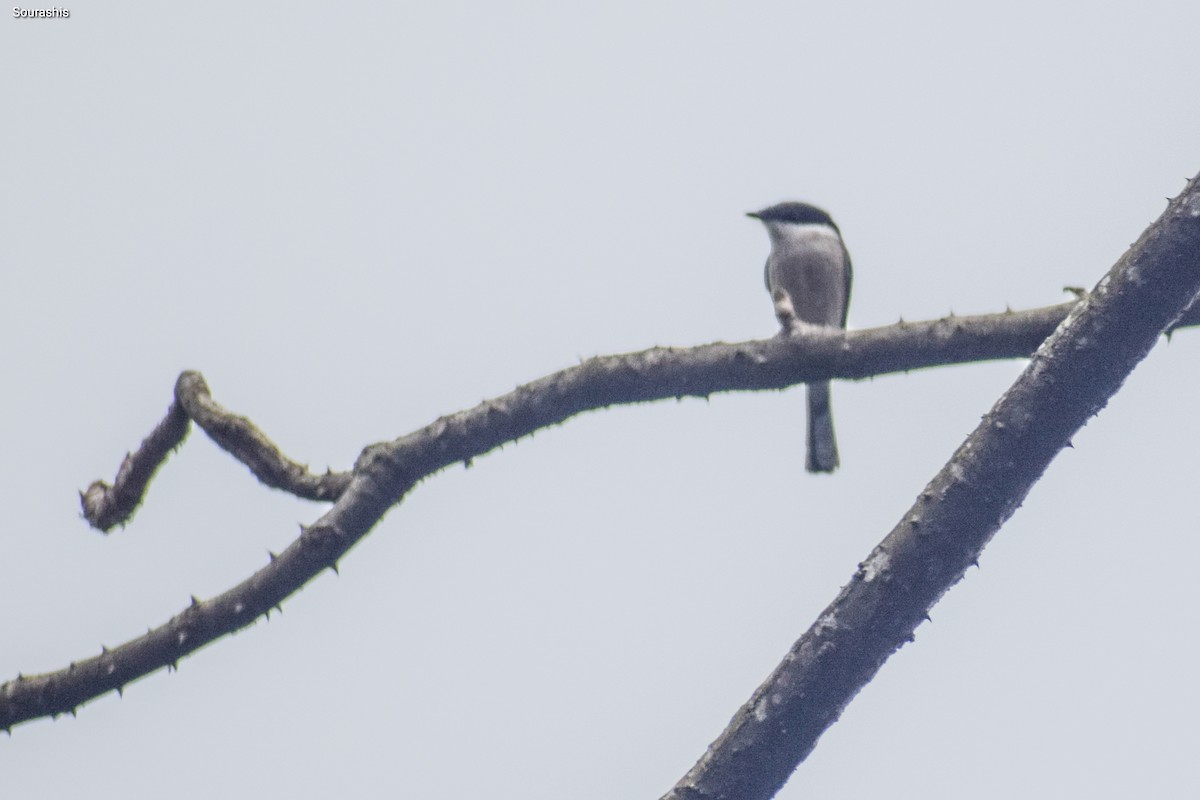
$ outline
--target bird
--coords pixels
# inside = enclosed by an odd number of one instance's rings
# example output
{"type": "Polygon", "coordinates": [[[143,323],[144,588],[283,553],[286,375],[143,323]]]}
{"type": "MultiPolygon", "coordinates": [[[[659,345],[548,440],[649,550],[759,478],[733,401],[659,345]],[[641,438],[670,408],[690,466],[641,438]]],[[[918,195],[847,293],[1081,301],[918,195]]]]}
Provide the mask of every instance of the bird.
{"type": "MultiPolygon", "coordinates": [[[[805,324],[844,329],[846,325],[852,278],[851,260],[836,224],[825,210],[806,203],[787,201],[747,214],[763,223],[770,237],[771,249],[765,268],[765,281],[784,335],[793,332],[805,324]]],[[[832,473],[840,464],[831,411],[830,382],[807,383],[808,418],[806,470],[817,473],[832,473]]]]}

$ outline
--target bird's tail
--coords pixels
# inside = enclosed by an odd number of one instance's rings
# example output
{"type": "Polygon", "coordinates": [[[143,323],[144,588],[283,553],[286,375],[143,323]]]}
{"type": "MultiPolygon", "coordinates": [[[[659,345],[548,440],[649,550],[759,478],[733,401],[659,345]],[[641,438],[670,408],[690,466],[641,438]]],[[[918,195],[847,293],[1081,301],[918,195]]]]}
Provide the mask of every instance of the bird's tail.
{"type": "Polygon", "coordinates": [[[839,466],[839,459],[831,411],[831,391],[830,382],[807,384],[808,408],[808,432],[806,469],[810,472],[832,472],[839,466]]]}

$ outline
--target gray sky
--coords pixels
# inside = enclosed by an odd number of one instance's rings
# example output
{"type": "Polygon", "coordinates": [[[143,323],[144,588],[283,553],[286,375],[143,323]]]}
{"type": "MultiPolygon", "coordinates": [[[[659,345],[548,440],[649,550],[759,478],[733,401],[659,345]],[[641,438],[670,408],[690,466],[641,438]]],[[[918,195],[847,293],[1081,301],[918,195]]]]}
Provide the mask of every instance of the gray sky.
{"type": "MultiPolygon", "coordinates": [[[[1138,3],[1136,10],[1044,4],[830,3],[380,4],[72,3],[70,19],[0,22],[0,266],[0,356],[7,379],[0,433],[6,563],[0,679],[55,669],[131,638],[257,569],[323,509],[266,489],[198,432],[165,467],[131,526],[105,539],[79,520],[76,491],[114,470],[164,413],[180,370],[201,369],[220,403],[252,418],[291,455],[316,467],[348,468],[363,445],[396,436],[593,354],[768,337],[776,327],[761,275],[768,238],[743,212],[786,198],[817,202],[834,213],[856,262],[851,327],[1058,303],[1063,285],[1092,285],[1198,169],[1194,2],[1138,3]]],[[[686,771],[1023,367],[1015,362],[938,369],[833,387],[843,468],[831,478],[803,473],[803,392],[737,394],[592,413],[425,482],[331,574],[323,574],[274,617],[62,720],[22,725],[0,743],[0,791],[7,797],[227,796],[352,797],[658,797],[686,771]]],[[[1196,796],[1195,595],[1186,565],[1200,561],[1195,504],[1199,335],[1187,331],[1159,347],[1056,462],[972,571],[822,740],[780,797],[1196,796]]]]}

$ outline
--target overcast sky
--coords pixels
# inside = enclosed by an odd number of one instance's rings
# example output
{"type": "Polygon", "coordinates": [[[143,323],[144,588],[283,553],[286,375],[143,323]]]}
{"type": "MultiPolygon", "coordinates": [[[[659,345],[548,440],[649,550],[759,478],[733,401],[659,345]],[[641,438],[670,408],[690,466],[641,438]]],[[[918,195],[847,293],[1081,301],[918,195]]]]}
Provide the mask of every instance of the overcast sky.
{"type": "MultiPolygon", "coordinates": [[[[77,3],[67,18],[0,21],[0,358],[4,371],[0,480],[6,511],[0,680],[56,669],[125,641],[246,577],[325,509],[265,488],[197,431],[160,473],[132,524],[104,538],[80,520],[76,490],[106,478],[162,417],[181,369],[202,370],[218,402],[255,420],[288,454],[317,468],[347,469],[361,450],[595,354],[769,337],[777,327],[761,280],[768,238],[744,212],[787,198],[820,203],[838,220],[856,265],[850,327],[1060,303],[1063,286],[1092,286],[1200,167],[1200,106],[1194,102],[1200,5],[1181,0],[1133,5],[905,3],[77,3]]],[[[747,393],[594,412],[426,481],[331,573],[324,573],[273,616],[62,720],[24,723],[0,741],[0,794],[7,798],[417,797],[658,798],[696,760],[1024,366],[1016,361],[936,369],[833,386],[843,468],[831,477],[803,472],[804,392],[747,393]]],[[[1200,334],[1187,330],[1162,343],[1052,467],[982,558],[825,736],[780,798],[1198,796],[1195,592],[1188,569],[1200,559],[1196,503],[1200,334]]]]}

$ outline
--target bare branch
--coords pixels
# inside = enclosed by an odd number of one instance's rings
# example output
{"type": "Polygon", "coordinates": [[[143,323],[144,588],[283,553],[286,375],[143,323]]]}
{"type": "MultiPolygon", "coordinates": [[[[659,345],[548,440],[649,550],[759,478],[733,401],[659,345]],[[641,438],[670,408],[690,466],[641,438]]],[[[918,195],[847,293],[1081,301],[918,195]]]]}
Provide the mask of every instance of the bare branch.
{"type": "MultiPolygon", "coordinates": [[[[1065,317],[1074,304],[1066,303],[1027,311],[943,319],[843,333],[823,334],[810,330],[789,337],[732,344],[718,343],[692,348],[655,348],[637,353],[596,357],[426,427],[408,438],[437,433],[448,418],[463,421],[471,435],[454,443],[453,457],[430,466],[431,472],[455,461],[471,459],[503,443],[585,411],[611,405],[686,396],[706,396],[721,391],[777,389],[819,378],[860,378],[939,365],[1028,356],[1065,317]]],[[[175,386],[176,399],[166,418],[136,452],[125,459],[114,487],[97,480],[81,496],[84,517],[96,528],[106,531],[127,521],[141,501],[151,477],[186,432],[189,417],[267,485],[309,500],[335,501],[351,480],[348,473],[311,474],[306,467],[288,458],[247,418],[235,415],[215,402],[199,372],[182,372],[175,386]]]]}
{"type": "Polygon", "coordinates": [[[774,795],[858,691],[869,682],[888,657],[907,642],[941,596],[963,577],[1001,525],[1012,515],[1053,458],[1104,404],[1200,290],[1200,178],[1195,178],[1037,352],[1017,382],[1003,396],[889,534],[859,566],[852,579],[735,716],[725,731],[664,800],[764,800],[774,795]]]}
{"type": "Polygon", "coordinates": [[[306,467],[289,459],[248,419],[233,414],[214,402],[202,374],[186,370],[176,381],[175,398],[166,417],[134,453],[127,455],[112,486],[101,480],[94,481],[81,495],[83,515],[93,527],[108,532],[113,527],[127,522],[141,502],[150,480],[175,447],[179,446],[187,435],[189,418],[194,421],[220,446],[248,467],[261,482],[274,488],[282,489],[304,499],[323,501],[335,500],[350,482],[348,473],[311,474],[306,467]]]}
{"type": "Polygon", "coordinates": [[[366,448],[351,472],[315,477],[286,457],[247,419],[232,414],[213,401],[201,374],[185,371],[176,382],[176,400],[163,423],[131,459],[141,480],[103,495],[88,491],[108,502],[106,516],[93,518],[116,524],[133,511],[149,478],[177,441],[158,432],[185,429],[189,416],[265,483],[316,499],[337,497],[335,506],[270,563],[239,585],[210,601],[197,601],[163,625],[134,640],[54,673],[21,677],[0,687],[0,729],[36,717],[71,712],[81,703],[177,661],[212,640],[247,625],[282,602],[324,568],[333,566],[417,481],[455,462],[465,462],[502,444],[585,411],[612,405],[723,391],[780,388],[820,377],[857,377],[949,363],[1026,355],[1066,315],[1072,303],[1032,311],[901,324],[848,334],[812,332],[738,344],[714,344],[688,349],[656,348],[639,353],[599,357],[525,385],[504,396],[441,419],[403,438],[366,448]]]}
{"type": "Polygon", "coordinates": [[[349,483],[350,475],[330,471],[323,475],[315,475],[309,472],[307,467],[288,458],[247,418],[232,414],[213,400],[203,376],[199,372],[187,371],[179,376],[176,385],[176,397],[191,419],[209,435],[216,443],[248,467],[260,481],[270,487],[284,490],[304,499],[320,501],[332,501],[339,497],[349,483]]]}
{"type": "Polygon", "coordinates": [[[106,532],[116,525],[125,523],[137,508],[153,475],[175,448],[182,444],[189,430],[189,420],[177,401],[173,402],[164,418],[134,453],[127,454],[112,485],[100,480],[93,482],[80,496],[84,516],[92,526],[106,532]]]}

